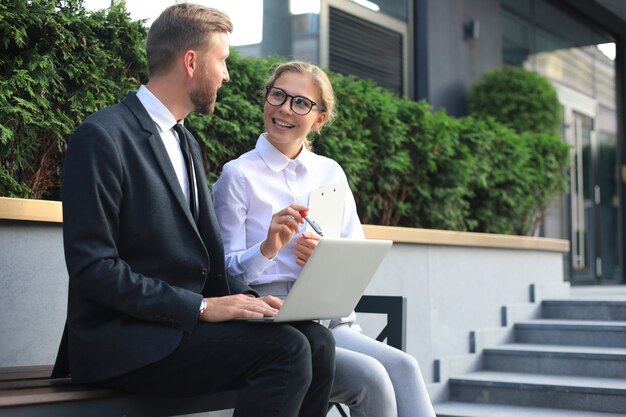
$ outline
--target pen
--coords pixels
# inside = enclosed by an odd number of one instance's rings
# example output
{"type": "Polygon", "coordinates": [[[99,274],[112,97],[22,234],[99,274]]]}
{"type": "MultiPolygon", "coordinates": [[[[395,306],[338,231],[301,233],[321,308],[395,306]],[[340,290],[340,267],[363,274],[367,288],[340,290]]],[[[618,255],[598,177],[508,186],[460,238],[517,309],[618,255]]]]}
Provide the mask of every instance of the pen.
{"type": "Polygon", "coordinates": [[[303,216],[304,219],[312,228],[318,235],[323,236],[320,226],[314,221],[308,218],[310,217],[306,216],[303,216]]]}

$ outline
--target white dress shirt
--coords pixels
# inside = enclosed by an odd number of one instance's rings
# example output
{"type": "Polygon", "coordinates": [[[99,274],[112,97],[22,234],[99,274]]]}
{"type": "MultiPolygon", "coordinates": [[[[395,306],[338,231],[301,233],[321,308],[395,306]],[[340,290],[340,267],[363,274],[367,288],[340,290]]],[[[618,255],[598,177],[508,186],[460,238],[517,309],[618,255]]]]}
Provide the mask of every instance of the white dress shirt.
{"type": "MultiPolygon", "coordinates": [[[[262,134],[257,141],[255,149],[224,165],[221,176],[212,188],[212,196],[224,243],[226,256],[226,267],[230,275],[242,278],[249,285],[295,281],[302,269],[296,264],[295,251],[295,241],[306,228],[306,223],[301,226],[301,232],[295,235],[291,242],[283,248],[273,260],[269,260],[260,253],[260,244],[265,240],[272,215],[290,205],[295,203],[307,205],[310,192],[319,187],[338,182],[347,183],[346,175],[337,162],[304,149],[293,161],[278,150],[262,134]]],[[[347,191],[345,204],[342,237],[365,238],[356,210],[356,205],[352,193],[347,191]]]]}
{"type": "Polygon", "coordinates": [[[178,122],[166,106],[143,85],[142,85],[136,93],[137,97],[157,126],[161,138],[171,161],[188,204],[190,199],[187,171],[177,134],[176,134],[172,127],[178,122]]]}

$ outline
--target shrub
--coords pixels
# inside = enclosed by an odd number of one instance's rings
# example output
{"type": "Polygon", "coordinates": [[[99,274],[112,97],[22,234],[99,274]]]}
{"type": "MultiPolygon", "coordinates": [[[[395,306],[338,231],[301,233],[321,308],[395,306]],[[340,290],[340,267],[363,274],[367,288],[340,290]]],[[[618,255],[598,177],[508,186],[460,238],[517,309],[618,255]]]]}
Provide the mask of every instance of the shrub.
{"type": "Polygon", "coordinates": [[[402,202],[397,192],[401,184],[402,177],[409,171],[411,163],[410,156],[406,148],[406,126],[397,120],[397,99],[391,92],[376,85],[371,81],[358,79],[354,77],[331,74],[331,79],[337,98],[337,116],[335,120],[314,142],[314,149],[321,154],[335,159],[345,170],[355,194],[361,220],[366,223],[392,224],[402,202]]]}
{"type": "Polygon", "coordinates": [[[3,195],[19,197],[29,196],[33,198],[58,197],[59,175],[65,150],[65,141],[77,125],[89,114],[120,100],[128,90],[136,89],[140,79],[146,78],[143,44],[146,32],[141,23],[131,21],[122,4],[100,12],[93,13],[85,11],[80,0],[7,0],[0,3],[0,119],[0,174],[3,195]]]}
{"type": "MultiPolygon", "coordinates": [[[[336,160],[345,170],[356,199],[360,217],[364,223],[468,231],[523,234],[533,229],[550,197],[564,189],[567,148],[556,136],[545,133],[517,133],[492,118],[471,117],[455,119],[441,111],[434,113],[428,103],[401,99],[370,81],[329,73],[337,98],[337,119],[313,138],[314,151],[336,160]]],[[[145,59],[142,45],[146,32],[139,22],[131,22],[122,5],[104,12],[86,13],[78,0],[68,1],[38,0],[31,2],[11,0],[0,5],[0,31],[3,35],[3,53],[0,57],[0,115],[0,194],[19,197],[29,195],[34,198],[54,196],[67,136],[88,114],[120,100],[128,90],[133,90],[146,78],[145,59]]],[[[228,64],[233,78],[220,91],[214,114],[210,116],[189,115],[187,123],[203,147],[209,184],[217,179],[224,163],[253,148],[258,136],[263,130],[263,99],[265,82],[278,58],[243,58],[234,50],[228,64]]]]}
{"type": "Polygon", "coordinates": [[[401,195],[405,197],[403,215],[398,219],[398,225],[406,226],[464,231],[473,230],[473,224],[469,219],[469,207],[467,198],[471,191],[469,184],[475,161],[467,144],[462,141],[460,135],[461,121],[448,116],[442,111],[433,114],[430,106],[425,101],[413,102],[409,100],[403,100],[399,103],[398,116],[399,120],[408,126],[408,141],[407,148],[410,153],[411,169],[402,181],[402,190],[401,195]]]}
{"type": "Polygon", "coordinates": [[[472,194],[469,199],[470,215],[475,224],[475,231],[508,234],[525,234],[524,224],[528,213],[533,207],[533,200],[526,190],[532,168],[529,164],[529,148],[521,136],[492,119],[482,120],[469,117],[465,119],[460,133],[464,140],[473,143],[473,152],[479,162],[472,180],[472,194]]]}
{"type": "Polygon", "coordinates": [[[486,73],[481,80],[472,87],[468,96],[469,111],[475,118],[485,120],[486,125],[473,123],[469,130],[487,130],[486,136],[496,135],[484,143],[497,147],[489,152],[492,165],[487,177],[487,188],[479,187],[471,204],[473,216],[484,219],[478,225],[479,231],[521,234],[531,234],[539,224],[546,208],[552,198],[566,190],[568,159],[568,147],[556,134],[560,121],[561,107],[555,89],[545,77],[518,67],[506,67],[486,73]],[[497,123],[510,127],[517,135],[501,129],[497,123]]]}
{"type": "Polygon", "coordinates": [[[477,83],[472,86],[468,95],[468,104],[469,114],[482,119],[491,117],[519,133],[524,132],[532,132],[550,134],[556,134],[557,130],[560,125],[560,105],[555,89],[545,77],[518,67],[505,67],[487,72],[477,83]]]}

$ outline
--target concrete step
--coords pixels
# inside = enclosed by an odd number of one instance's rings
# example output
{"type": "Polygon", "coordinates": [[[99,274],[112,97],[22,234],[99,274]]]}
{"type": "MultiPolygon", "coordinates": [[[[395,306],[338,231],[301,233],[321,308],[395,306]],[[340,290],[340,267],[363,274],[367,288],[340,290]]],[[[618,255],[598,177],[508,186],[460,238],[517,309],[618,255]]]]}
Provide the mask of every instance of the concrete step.
{"type": "Polygon", "coordinates": [[[608,300],[543,300],[541,307],[541,313],[543,318],[584,320],[621,321],[626,321],[626,301],[608,300]]]}
{"type": "Polygon", "coordinates": [[[493,404],[481,404],[462,402],[444,402],[446,403],[435,404],[434,406],[437,417],[612,417],[625,416],[621,413],[608,413],[558,409],[548,408],[529,407],[493,404]]]}
{"type": "Polygon", "coordinates": [[[521,322],[514,324],[515,342],[519,343],[587,346],[626,347],[626,321],[565,320],[551,319],[541,319],[521,322]]]}
{"type": "Polygon", "coordinates": [[[463,375],[457,378],[450,378],[450,401],[492,404],[500,404],[586,411],[595,411],[609,413],[621,413],[626,415],[626,380],[605,378],[543,375],[486,371],[481,371],[463,375]]]}
{"type": "Polygon", "coordinates": [[[626,379],[626,348],[600,347],[585,347],[566,345],[547,345],[514,343],[483,350],[483,366],[484,370],[504,372],[520,372],[538,374],[583,376],[610,378],[621,378],[626,379]]]}

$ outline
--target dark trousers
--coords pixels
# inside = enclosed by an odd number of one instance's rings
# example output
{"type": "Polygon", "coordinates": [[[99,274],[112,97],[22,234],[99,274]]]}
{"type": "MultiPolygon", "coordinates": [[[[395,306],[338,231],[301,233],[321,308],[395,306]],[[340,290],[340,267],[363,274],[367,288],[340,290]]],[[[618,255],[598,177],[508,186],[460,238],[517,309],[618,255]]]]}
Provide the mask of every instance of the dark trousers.
{"type": "Polygon", "coordinates": [[[184,335],[179,347],[165,359],[134,371],[93,385],[119,388],[133,393],[174,397],[199,395],[233,389],[241,389],[233,417],[283,417],[323,417],[327,413],[335,366],[335,344],[331,331],[313,322],[301,322],[285,324],[270,324],[241,322],[209,323],[199,322],[193,333],[184,335]]]}

